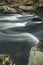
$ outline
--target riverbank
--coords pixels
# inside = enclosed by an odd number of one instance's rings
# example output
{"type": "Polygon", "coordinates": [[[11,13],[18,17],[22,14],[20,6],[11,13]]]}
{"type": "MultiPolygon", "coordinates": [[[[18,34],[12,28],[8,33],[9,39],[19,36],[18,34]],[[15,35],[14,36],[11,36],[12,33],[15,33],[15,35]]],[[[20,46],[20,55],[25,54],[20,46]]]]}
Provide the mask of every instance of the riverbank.
{"type": "Polygon", "coordinates": [[[1,0],[3,1],[0,0],[0,13],[6,13],[4,12],[9,13],[15,13],[23,11],[36,11],[37,7],[39,7],[43,6],[43,4],[39,4],[37,3],[38,1],[34,4],[34,1],[32,0],[1,0]]]}

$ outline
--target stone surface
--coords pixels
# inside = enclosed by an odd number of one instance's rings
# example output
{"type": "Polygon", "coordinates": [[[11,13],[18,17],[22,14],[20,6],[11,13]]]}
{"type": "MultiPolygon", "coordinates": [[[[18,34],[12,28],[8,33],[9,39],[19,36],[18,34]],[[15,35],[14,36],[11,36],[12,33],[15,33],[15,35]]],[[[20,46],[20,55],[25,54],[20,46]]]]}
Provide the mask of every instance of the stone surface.
{"type": "Polygon", "coordinates": [[[25,10],[33,10],[33,7],[31,6],[19,6],[20,9],[25,10]]]}
{"type": "Polygon", "coordinates": [[[33,1],[35,0],[1,0],[3,1],[0,0],[0,6],[1,6],[4,6],[2,8],[3,8],[2,10],[1,7],[0,8],[0,12],[1,11],[4,9],[6,13],[7,12],[13,12],[11,13],[17,12],[23,10],[32,10],[37,8],[35,7],[42,6],[43,6],[43,0],[37,0],[37,2],[33,1]],[[33,3],[35,2],[35,4],[33,3]],[[8,7],[8,5],[9,5],[9,6],[8,7]],[[33,8],[33,6],[34,6],[34,7],[33,8]]]}
{"type": "Polygon", "coordinates": [[[41,51],[36,48],[38,47],[32,47],[30,52],[29,63],[28,65],[43,65],[43,50],[41,53],[41,51]]]}

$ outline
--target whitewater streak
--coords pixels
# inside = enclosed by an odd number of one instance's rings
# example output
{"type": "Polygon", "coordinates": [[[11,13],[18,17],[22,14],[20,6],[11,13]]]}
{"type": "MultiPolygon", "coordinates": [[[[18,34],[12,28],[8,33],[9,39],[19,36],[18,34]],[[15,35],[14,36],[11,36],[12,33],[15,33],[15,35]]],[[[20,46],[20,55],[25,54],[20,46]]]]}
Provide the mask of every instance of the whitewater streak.
{"type": "Polygon", "coordinates": [[[37,39],[38,38],[33,35],[29,33],[19,33],[15,34],[17,33],[13,34],[8,34],[0,32],[0,41],[3,41],[1,40],[6,41],[26,41],[30,43],[31,44],[38,44],[39,42],[39,40],[37,39]]]}

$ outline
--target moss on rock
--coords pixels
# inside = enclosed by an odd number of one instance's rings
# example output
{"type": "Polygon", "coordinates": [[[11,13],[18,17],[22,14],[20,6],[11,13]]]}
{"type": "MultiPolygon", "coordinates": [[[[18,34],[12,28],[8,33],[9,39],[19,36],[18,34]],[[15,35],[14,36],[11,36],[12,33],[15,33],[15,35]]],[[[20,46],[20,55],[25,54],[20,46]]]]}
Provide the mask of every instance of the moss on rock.
{"type": "Polygon", "coordinates": [[[12,58],[11,59],[10,55],[6,54],[0,54],[0,65],[13,65],[12,58]]]}

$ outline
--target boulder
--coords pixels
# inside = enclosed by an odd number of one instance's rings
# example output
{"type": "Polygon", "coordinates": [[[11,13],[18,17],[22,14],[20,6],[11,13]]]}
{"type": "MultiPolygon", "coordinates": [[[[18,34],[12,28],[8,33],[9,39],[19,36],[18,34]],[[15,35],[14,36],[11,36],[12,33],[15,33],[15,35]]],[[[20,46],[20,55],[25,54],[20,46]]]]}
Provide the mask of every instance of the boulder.
{"type": "Polygon", "coordinates": [[[27,65],[43,65],[43,51],[41,51],[36,47],[35,46],[31,48],[29,60],[29,64],[27,65]]]}

